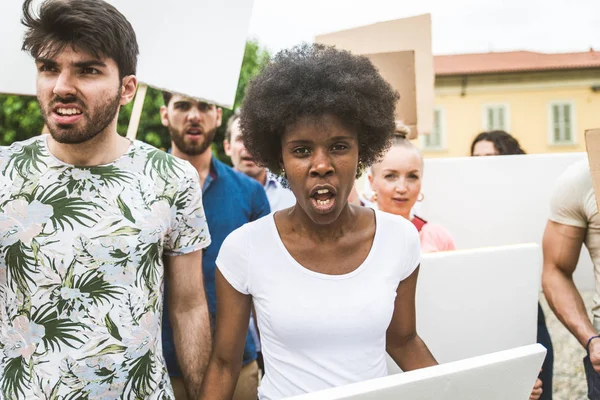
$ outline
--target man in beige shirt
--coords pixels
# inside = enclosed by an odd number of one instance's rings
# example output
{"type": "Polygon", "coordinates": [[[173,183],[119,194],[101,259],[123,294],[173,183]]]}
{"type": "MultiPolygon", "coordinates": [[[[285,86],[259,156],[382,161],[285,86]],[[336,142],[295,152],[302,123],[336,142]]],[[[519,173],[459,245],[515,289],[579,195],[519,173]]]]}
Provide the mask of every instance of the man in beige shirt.
{"type": "Polygon", "coordinates": [[[544,234],[543,243],[544,264],[542,281],[544,292],[550,306],[559,319],[584,347],[589,347],[590,360],[596,373],[600,373],[600,339],[598,335],[600,327],[600,221],[588,161],[584,160],[569,167],[560,177],[551,200],[551,208],[550,217],[544,234]],[[576,268],[583,242],[585,243],[594,264],[595,286],[596,290],[593,309],[593,323],[589,318],[583,300],[573,281],[573,274],[576,268]]]}

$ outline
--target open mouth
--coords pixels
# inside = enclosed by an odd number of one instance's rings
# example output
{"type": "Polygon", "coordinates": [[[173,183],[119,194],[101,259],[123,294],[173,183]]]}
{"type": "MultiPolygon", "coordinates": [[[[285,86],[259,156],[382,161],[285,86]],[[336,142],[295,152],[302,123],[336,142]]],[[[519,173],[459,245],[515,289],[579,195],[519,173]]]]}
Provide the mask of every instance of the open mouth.
{"type": "Polygon", "coordinates": [[[313,205],[317,211],[323,213],[327,212],[331,210],[335,204],[336,193],[334,188],[327,187],[317,187],[311,191],[310,197],[312,201],[313,205]]]}
{"type": "Polygon", "coordinates": [[[82,110],[78,107],[71,105],[61,105],[53,108],[52,113],[53,119],[59,124],[63,125],[67,125],[72,124],[76,122],[81,118],[83,114],[82,110]]]}
{"type": "Polygon", "coordinates": [[[191,128],[187,130],[186,129],[186,134],[190,136],[194,136],[197,137],[202,135],[202,131],[199,129],[195,128],[191,128]]]}

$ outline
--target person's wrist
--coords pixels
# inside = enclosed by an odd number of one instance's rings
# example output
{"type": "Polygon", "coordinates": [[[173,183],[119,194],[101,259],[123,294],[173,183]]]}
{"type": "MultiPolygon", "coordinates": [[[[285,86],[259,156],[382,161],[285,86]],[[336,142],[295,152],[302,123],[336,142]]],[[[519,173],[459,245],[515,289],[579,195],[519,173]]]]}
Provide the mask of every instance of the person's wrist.
{"type": "Polygon", "coordinates": [[[600,335],[593,335],[588,339],[586,347],[586,350],[589,354],[590,347],[595,339],[600,339],[600,335]]]}

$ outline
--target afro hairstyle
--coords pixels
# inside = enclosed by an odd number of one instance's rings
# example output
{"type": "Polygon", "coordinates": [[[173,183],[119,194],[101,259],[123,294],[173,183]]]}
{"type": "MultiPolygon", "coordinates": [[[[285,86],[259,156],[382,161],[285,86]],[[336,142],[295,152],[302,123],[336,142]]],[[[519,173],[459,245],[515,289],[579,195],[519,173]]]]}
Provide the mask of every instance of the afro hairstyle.
{"type": "Polygon", "coordinates": [[[240,126],[245,146],[258,164],[266,167],[276,174],[282,175],[282,152],[281,139],[286,129],[304,117],[318,118],[326,114],[335,115],[345,126],[353,128],[358,134],[359,169],[357,176],[368,166],[378,160],[388,148],[395,129],[395,108],[399,95],[382,77],[367,57],[355,55],[333,47],[316,44],[303,44],[278,53],[262,72],[251,81],[241,107],[240,126]]]}

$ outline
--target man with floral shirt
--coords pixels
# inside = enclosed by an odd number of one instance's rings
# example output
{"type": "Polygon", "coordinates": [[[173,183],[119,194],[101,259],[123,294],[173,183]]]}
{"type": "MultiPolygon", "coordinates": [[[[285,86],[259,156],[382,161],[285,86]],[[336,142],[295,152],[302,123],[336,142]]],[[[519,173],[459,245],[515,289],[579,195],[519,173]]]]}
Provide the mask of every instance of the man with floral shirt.
{"type": "Polygon", "coordinates": [[[138,49],[135,34],[129,22],[113,6],[101,0],[45,0],[37,16],[30,10],[32,0],[25,0],[23,21],[28,29],[22,47],[34,56],[37,68],[37,94],[42,114],[50,133],[0,150],[0,399],[174,399],[163,356],[160,333],[163,304],[163,277],[168,277],[170,313],[179,361],[189,396],[195,398],[210,351],[210,331],[202,273],[202,249],[210,244],[197,172],[192,166],[143,143],[126,140],[116,132],[118,110],[133,99],[137,84],[135,73],[138,49]]]}

